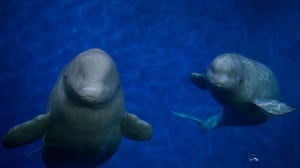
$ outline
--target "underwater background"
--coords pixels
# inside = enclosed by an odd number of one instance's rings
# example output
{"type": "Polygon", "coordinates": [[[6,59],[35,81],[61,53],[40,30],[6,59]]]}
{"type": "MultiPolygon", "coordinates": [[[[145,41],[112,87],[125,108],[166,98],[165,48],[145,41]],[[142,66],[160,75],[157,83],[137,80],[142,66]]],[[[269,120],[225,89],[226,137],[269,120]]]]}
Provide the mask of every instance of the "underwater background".
{"type": "MultiPolygon", "coordinates": [[[[162,0],[91,0],[87,1],[63,0],[42,1],[34,0],[2,0],[0,4],[0,100],[0,132],[1,138],[8,129],[41,113],[45,113],[49,94],[61,69],[79,53],[90,48],[101,48],[111,55],[117,64],[125,94],[127,110],[136,114],[153,125],[154,132],[152,140],[144,142],[137,142],[124,138],[117,152],[110,160],[100,167],[108,168],[129,167],[196,168],[200,167],[217,168],[221,167],[232,168],[300,168],[300,116],[299,112],[300,84],[300,0],[162,0]],[[189,78],[191,72],[203,72],[215,56],[227,52],[236,52],[257,60],[268,66],[277,77],[281,91],[281,100],[295,107],[296,111],[284,116],[271,118],[262,125],[245,127],[222,127],[205,132],[195,123],[173,115],[171,110],[192,114],[200,118],[206,118],[211,115],[221,112],[222,108],[207,91],[201,90],[192,84],[189,78]]],[[[31,156],[32,152],[40,147],[42,140],[22,147],[11,149],[0,148],[0,168],[39,168],[44,166],[40,154],[31,156]]]]}

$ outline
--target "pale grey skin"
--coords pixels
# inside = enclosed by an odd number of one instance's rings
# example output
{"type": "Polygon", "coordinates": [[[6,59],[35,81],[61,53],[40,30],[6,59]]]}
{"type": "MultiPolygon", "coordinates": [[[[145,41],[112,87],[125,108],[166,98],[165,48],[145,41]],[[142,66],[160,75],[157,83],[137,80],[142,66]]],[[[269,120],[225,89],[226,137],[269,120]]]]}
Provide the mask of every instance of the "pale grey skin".
{"type": "Polygon", "coordinates": [[[255,125],[263,123],[271,116],[287,114],[295,109],[280,101],[279,100],[280,95],[277,81],[271,70],[264,65],[252,59],[247,58],[241,55],[233,53],[226,53],[228,54],[223,54],[216,57],[208,68],[206,74],[192,73],[191,78],[192,82],[197,86],[202,89],[208,90],[224,108],[222,113],[212,116],[205,120],[202,120],[190,115],[174,112],[175,115],[195,121],[206,129],[214,128],[222,126],[245,125],[255,125]]]}
{"type": "Polygon", "coordinates": [[[152,135],[152,126],[148,123],[139,119],[136,115],[126,112],[124,97],[120,82],[116,66],[111,58],[103,51],[99,49],[91,49],[81,53],[70,63],[62,70],[54,87],[50,95],[46,114],[39,115],[34,119],[14,127],[4,136],[3,145],[8,148],[21,146],[32,142],[44,136],[42,148],[45,166],[50,168],[63,167],[89,167],[93,168],[109,159],[118,149],[122,135],[134,140],[149,140],[152,135]]]}

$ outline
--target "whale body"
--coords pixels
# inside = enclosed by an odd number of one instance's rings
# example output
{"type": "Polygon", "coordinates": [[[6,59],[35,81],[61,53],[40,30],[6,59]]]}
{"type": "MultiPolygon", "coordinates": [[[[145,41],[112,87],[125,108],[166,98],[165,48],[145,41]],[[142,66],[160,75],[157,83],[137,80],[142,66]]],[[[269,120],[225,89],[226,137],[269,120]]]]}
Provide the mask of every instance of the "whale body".
{"type": "Polygon", "coordinates": [[[90,49],[81,53],[67,65],[62,70],[50,95],[46,114],[42,114],[29,121],[25,122],[10,129],[3,139],[3,145],[8,148],[18,147],[32,142],[43,137],[42,152],[45,166],[51,168],[63,167],[94,168],[108,160],[117,150],[122,136],[135,140],[143,141],[151,139],[152,133],[152,126],[148,123],[140,119],[135,115],[126,111],[125,102],[122,88],[120,82],[118,72],[115,64],[111,57],[101,49],[90,49]]]}
{"type": "Polygon", "coordinates": [[[192,73],[191,80],[197,87],[209,91],[220,104],[224,107],[222,112],[212,116],[207,119],[199,119],[194,116],[182,113],[174,112],[174,114],[180,117],[193,120],[206,129],[214,128],[224,126],[245,126],[263,124],[270,116],[278,116],[286,114],[294,110],[294,108],[280,101],[280,94],[277,80],[276,78],[270,69],[261,63],[236,53],[227,53],[217,56],[207,68],[206,74],[196,73],[192,73]]]}

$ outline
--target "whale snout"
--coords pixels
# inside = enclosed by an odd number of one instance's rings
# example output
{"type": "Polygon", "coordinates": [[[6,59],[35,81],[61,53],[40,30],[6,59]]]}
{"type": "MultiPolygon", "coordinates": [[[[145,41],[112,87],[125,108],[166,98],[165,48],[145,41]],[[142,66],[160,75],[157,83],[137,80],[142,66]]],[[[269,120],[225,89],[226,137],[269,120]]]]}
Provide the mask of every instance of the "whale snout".
{"type": "Polygon", "coordinates": [[[100,100],[98,99],[100,99],[98,95],[99,93],[97,92],[100,92],[96,90],[98,89],[92,88],[84,88],[80,90],[78,94],[79,94],[80,98],[88,102],[96,102],[100,100]]]}
{"type": "Polygon", "coordinates": [[[232,82],[231,82],[230,78],[229,78],[225,75],[212,74],[208,77],[210,78],[208,79],[211,84],[215,87],[222,89],[227,89],[231,87],[232,86],[232,82]]]}
{"type": "Polygon", "coordinates": [[[95,104],[99,104],[107,101],[112,97],[108,90],[104,88],[98,87],[84,87],[78,91],[78,95],[79,95],[81,100],[88,103],[95,104]]]}

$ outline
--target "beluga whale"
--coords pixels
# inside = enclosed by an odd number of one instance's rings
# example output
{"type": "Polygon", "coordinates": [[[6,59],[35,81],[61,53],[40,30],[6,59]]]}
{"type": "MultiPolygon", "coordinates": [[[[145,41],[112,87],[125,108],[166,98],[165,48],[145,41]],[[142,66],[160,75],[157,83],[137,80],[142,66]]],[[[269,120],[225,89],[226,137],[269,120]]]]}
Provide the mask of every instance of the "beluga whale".
{"type": "Polygon", "coordinates": [[[4,136],[2,143],[5,148],[12,148],[22,146],[32,142],[43,137],[43,143],[41,149],[44,163],[47,168],[73,167],[78,168],[94,168],[108,160],[116,152],[121,141],[122,136],[139,141],[145,141],[151,139],[152,135],[152,126],[147,122],[140,119],[134,114],[127,112],[125,105],[125,101],[116,65],[112,59],[107,53],[100,49],[94,48],[82,52],[63,68],[49,97],[47,112],[39,115],[32,119],[16,126],[9,130],[4,136]]]}
{"type": "Polygon", "coordinates": [[[262,124],[271,116],[278,116],[287,114],[295,109],[280,100],[280,94],[277,80],[271,70],[263,64],[259,62],[236,53],[225,53],[216,57],[208,67],[205,74],[197,73],[195,72],[191,74],[191,82],[201,89],[208,90],[217,101],[217,102],[223,106],[223,111],[206,119],[200,119],[191,115],[173,111],[174,115],[194,121],[204,128],[207,129],[215,128],[225,126],[248,126],[262,124]]]}

